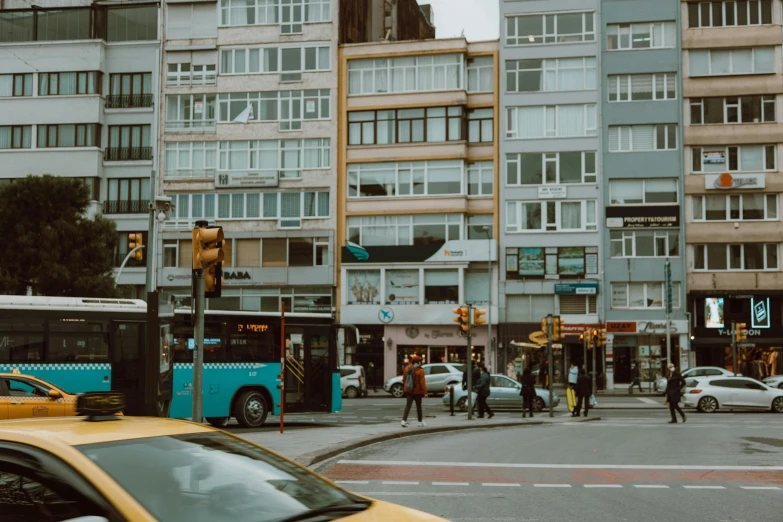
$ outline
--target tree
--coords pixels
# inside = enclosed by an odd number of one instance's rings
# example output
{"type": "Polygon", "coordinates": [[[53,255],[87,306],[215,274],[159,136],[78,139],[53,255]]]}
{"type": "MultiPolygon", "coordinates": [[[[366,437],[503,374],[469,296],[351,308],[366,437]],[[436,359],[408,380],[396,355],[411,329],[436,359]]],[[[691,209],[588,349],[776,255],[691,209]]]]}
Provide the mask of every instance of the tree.
{"type": "Polygon", "coordinates": [[[115,223],[102,217],[88,218],[86,212],[89,202],[89,189],[80,179],[62,178],[47,175],[28,177],[0,187],[0,222],[7,237],[0,248],[0,294],[24,295],[30,285],[34,294],[52,296],[113,297],[117,293],[112,274],[114,253],[118,239],[115,223]]]}

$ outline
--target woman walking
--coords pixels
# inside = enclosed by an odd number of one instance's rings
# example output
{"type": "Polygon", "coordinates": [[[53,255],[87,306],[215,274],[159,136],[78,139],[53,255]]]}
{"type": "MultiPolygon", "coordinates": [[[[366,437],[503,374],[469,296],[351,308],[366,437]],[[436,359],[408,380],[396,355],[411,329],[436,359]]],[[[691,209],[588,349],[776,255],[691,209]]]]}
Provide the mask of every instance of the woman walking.
{"type": "Polygon", "coordinates": [[[481,364],[481,373],[477,387],[478,407],[478,411],[479,413],[478,418],[484,418],[484,412],[486,411],[490,419],[495,415],[487,403],[487,399],[490,395],[490,388],[491,380],[487,367],[481,364]]]}
{"type": "Polygon", "coordinates": [[[401,423],[402,428],[408,426],[407,419],[412,405],[415,401],[418,420],[418,426],[422,427],[427,425],[423,420],[422,407],[422,400],[427,394],[425,376],[424,371],[421,366],[421,356],[415,355],[410,358],[409,365],[404,369],[403,376],[404,390],[406,394],[406,405],[401,423]]]}
{"type": "Polygon", "coordinates": [[[520,393],[523,398],[523,418],[526,418],[528,411],[532,419],[533,415],[533,399],[536,395],[535,390],[535,379],[532,374],[531,368],[527,367],[524,371],[521,380],[522,387],[520,393]]]}

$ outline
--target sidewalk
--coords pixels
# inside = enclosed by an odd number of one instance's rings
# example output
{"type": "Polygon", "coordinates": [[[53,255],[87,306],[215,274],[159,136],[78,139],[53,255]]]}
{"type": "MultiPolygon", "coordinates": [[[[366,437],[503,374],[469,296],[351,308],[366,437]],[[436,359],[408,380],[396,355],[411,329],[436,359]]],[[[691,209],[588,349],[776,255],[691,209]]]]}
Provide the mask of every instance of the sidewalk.
{"type": "Polygon", "coordinates": [[[417,435],[469,429],[490,429],[494,428],[535,426],[594,421],[601,421],[600,417],[573,418],[569,416],[548,417],[545,412],[531,419],[508,420],[482,419],[467,420],[466,416],[451,417],[447,415],[439,415],[435,418],[427,419],[427,427],[416,427],[416,422],[411,422],[409,427],[403,429],[398,422],[368,425],[354,425],[347,427],[330,427],[294,430],[281,434],[277,431],[249,433],[238,433],[239,436],[277,452],[306,466],[312,466],[342,453],[378,442],[417,435]]]}

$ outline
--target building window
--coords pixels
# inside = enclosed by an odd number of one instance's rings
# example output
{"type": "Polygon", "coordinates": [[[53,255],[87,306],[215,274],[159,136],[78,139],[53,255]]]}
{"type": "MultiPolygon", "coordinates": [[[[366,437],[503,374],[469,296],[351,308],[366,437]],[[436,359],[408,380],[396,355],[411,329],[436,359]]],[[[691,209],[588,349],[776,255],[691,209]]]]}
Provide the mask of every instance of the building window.
{"type": "Polygon", "coordinates": [[[441,245],[448,241],[461,240],[462,234],[463,214],[432,214],[428,215],[403,216],[387,215],[356,217],[352,216],[347,218],[348,241],[365,246],[429,245],[441,245]]]}
{"type": "Polygon", "coordinates": [[[380,290],[381,284],[381,270],[348,270],[346,273],[346,304],[350,305],[363,304],[370,304],[377,305],[381,304],[381,294],[380,290]]]}
{"type": "Polygon", "coordinates": [[[611,51],[622,50],[635,50],[661,48],[672,48],[676,46],[676,22],[665,22],[638,23],[628,24],[607,24],[607,50],[611,51]]]}
{"type": "MultiPolygon", "coordinates": [[[[6,74],[0,75],[0,97],[15,97],[32,96],[33,92],[33,74],[29,73],[21,73],[19,74],[6,74]]],[[[0,18],[0,26],[2,26],[2,18],[0,18]]],[[[41,73],[42,76],[47,73],[41,73]]],[[[1,37],[0,41],[3,41],[1,37]]]]}
{"type": "Polygon", "coordinates": [[[733,27],[772,24],[772,0],[762,0],[742,1],[728,0],[726,1],[696,2],[688,2],[688,16],[689,28],[733,27]]]}
{"type": "Polygon", "coordinates": [[[436,270],[424,269],[424,290],[425,304],[456,304],[459,300],[459,270],[436,270]]]}
{"type": "Polygon", "coordinates": [[[591,314],[595,314],[596,310],[597,296],[593,295],[559,295],[559,314],[572,314],[576,315],[591,314]]]}
{"type": "Polygon", "coordinates": [[[777,194],[751,193],[753,194],[719,195],[692,196],[693,221],[775,221],[779,219],[777,194]]]}
{"type": "Polygon", "coordinates": [[[167,142],[165,150],[165,178],[213,178],[217,169],[217,142],[167,142]]]}
{"type": "Polygon", "coordinates": [[[158,8],[155,4],[154,6],[128,7],[113,7],[108,9],[107,20],[107,42],[128,41],[157,40],[158,19],[157,21],[158,8]]]}
{"type": "Polygon", "coordinates": [[[315,238],[304,237],[300,238],[288,238],[288,266],[295,267],[303,267],[324,266],[328,266],[328,238],[315,238]]]}
{"type": "Polygon", "coordinates": [[[492,239],[494,236],[494,216],[491,214],[482,214],[480,215],[470,215],[467,219],[467,239],[471,240],[492,239]],[[485,231],[484,227],[488,227],[485,231]]]}
{"type": "Polygon", "coordinates": [[[741,75],[756,74],[775,74],[775,52],[774,47],[757,47],[753,48],[714,50],[688,50],[689,73],[690,77],[701,76],[741,75]]]}
{"type": "Polygon", "coordinates": [[[210,85],[216,84],[216,64],[206,64],[198,65],[185,62],[187,63],[169,63],[167,69],[166,84],[169,86],[210,85]]]}
{"type": "Polygon", "coordinates": [[[580,278],[585,276],[598,274],[598,247],[525,247],[523,248],[506,248],[506,278],[511,279],[536,278],[580,278]]]}
{"type": "Polygon", "coordinates": [[[597,132],[596,123],[596,107],[593,103],[584,105],[531,106],[525,107],[511,107],[507,109],[507,139],[526,139],[576,137],[595,136],[597,132]]]}
{"type": "Polygon", "coordinates": [[[100,140],[101,124],[73,124],[45,125],[41,124],[37,126],[37,148],[64,147],[100,147],[100,140]]]}
{"type": "Polygon", "coordinates": [[[348,61],[349,95],[378,94],[412,92],[424,92],[463,89],[464,67],[464,57],[460,54],[443,54],[406,57],[352,60],[348,61]]]}
{"type": "MultiPolygon", "coordinates": [[[[222,193],[217,195],[217,205],[216,216],[219,220],[242,219],[266,219],[286,221],[291,221],[291,226],[286,228],[300,228],[302,219],[315,219],[328,218],[330,214],[330,200],[328,192],[265,192],[263,193],[222,193]]],[[[191,214],[192,219],[207,218],[208,214],[215,215],[215,199],[205,200],[203,208],[194,208],[191,214]],[[207,214],[201,217],[197,214],[207,214]]],[[[201,203],[197,198],[196,202],[201,203]]]]}
{"type": "Polygon", "coordinates": [[[469,93],[488,92],[493,92],[494,88],[494,60],[492,56],[481,56],[483,57],[468,58],[467,63],[467,89],[469,93]]]}
{"type": "Polygon", "coordinates": [[[555,44],[595,41],[594,13],[590,12],[579,13],[543,14],[506,17],[506,45],[510,46],[544,44],[555,44]]]}
{"type": "Polygon", "coordinates": [[[214,132],[216,121],[216,94],[184,94],[182,95],[167,95],[166,100],[166,132],[214,132]]]}
{"type": "Polygon", "coordinates": [[[611,256],[615,258],[660,257],[679,257],[679,230],[644,230],[640,231],[628,230],[619,231],[613,230],[610,234],[611,256]]]}
{"type": "Polygon", "coordinates": [[[463,111],[461,106],[412,109],[365,111],[356,111],[348,113],[349,129],[349,145],[378,145],[408,143],[459,141],[464,139],[462,128],[463,111]]]}
{"type": "Polygon", "coordinates": [[[506,233],[521,233],[559,231],[563,232],[586,231],[597,231],[596,200],[576,201],[570,200],[568,201],[543,201],[539,202],[511,201],[507,203],[506,228],[506,233]]]}
{"type": "MultiPolygon", "coordinates": [[[[665,304],[665,283],[661,282],[649,282],[645,283],[611,283],[611,309],[663,309],[665,304]]],[[[681,307],[681,282],[672,282],[672,308],[677,309],[681,307]]]]}
{"type": "Polygon", "coordinates": [[[279,0],[280,4],[280,30],[281,34],[301,34],[303,29],[303,0],[279,0]]]}
{"type": "Polygon", "coordinates": [[[109,214],[133,214],[148,213],[149,191],[149,178],[134,178],[130,179],[108,179],[108,200],[104,202],[104,213],[109,214]]]}
{"type": "Polygon", "coordinates": [[[60,73],[39,73],[39,96],[68,95],[101,94],[101,80],[102,76],[100,72],[62,72],[60,73]]]}
{"type": "Polygon", "coordinates": [[[32,125],[19,125],[17,126],[0,126],[0,149],[27,149],[31,148],[32,125]]]}
{"type": "Polygon", "coordinates": [[[221,48],[221,74],[250,74],[273,73],[281,72],[287,74],[307,72],[331,71],[331,48],[328,42],[314,43],[300,44],[293,46],[272,47],[268,46],[258,47],[221,48]]]}
{"type": "Polygon", "coordinates": [[[623,180],[614,179],[609,181],[610,205],[669,205],[678,203],[678,184],[677,179],[661,179],[637,180],[633,179],[623,180]]]}
{"type": "Polygon", "coordinates": [[[596,169],[596,152],[562,152],[560,153],[523,153],[506,155],[506,181],[508,185],[576,184],[587,183],[595,183],[597,178],[596,169]]]}
{"type": "Polygon", "coordinates": [[[672,100],[676,99],[676,73],[659,73],[655,74],[616,75],[608,77],[608,100],[612,102],[635,101],[651,101],[672,100]]]}
{"type": "Polygon", "coordinates": [[[248,109],[247,121],[257,121],[280,122],[280,131],[301,130],[302,120],[330,120],[330,89],[325,89],[318,90],[234,93],[219,94],[219,121],[227,123],[241,120],[248,109]]]}
{"type": "Polygon", "coordinates": [[[491,160],[486,162],[480,162],[468,163],[467,167],[468,179],[468,196],[490,196],[493,194],[494,168],[494,164],[491,160]]]}
{"type": "Polygon", "coordinates": [[[700,173],[751,172],[776,171],[776,145],[753,145],[731,146],[720,145],[707,147],[691,147],[693,173],[700,173]]]}
{"type": "Polygon", "coordinates": [[[762,123],[775,122],[776,95],[757,95],[753,96],[706,98],[690,98],[691,125],[708,124],[753,123],[762,123]]]}
{"type": "Polygon", "coordinates": [[[609,126],[609,152],[632,152],[666,150],[676,150],[678,146],[677,129],[677,124],[659,124],[651,125],[609,126]]]}
{"type": "Polygon", "coordinates": [[[151,125],[128,125],[124,126],[109,126],[109,144],[105,151],[104,158],[107,161],[129,161],[152,160],[151,131],[151,125]]]}
{"type": "Polygon", "coordinates": [[[743,244],[708,244],[694,245],[694,257],[693,266],[695,271],[739,271],[746,270],[761,271],[768,270],[775,271],[779,270],[778,255],[778,245],[774,243],[767,244],[757,243],[745,243],[743,244]]]}
{"type": "MultiPolygon", "coordinates": [[[[119,238],[115,249],[114,262],[114,267],[120,267],[130,251],[129,248],[129,234],[140,233],[142,236],[143,245],[148,245],[148,233],[145,231],[126,231],[119,233],[119,238]]],[[[141,252],[141,259],[137,259],[134,257],[129,258],[125,265],[126,268],[135,267],[142,267],[146,266],[147,258],[147,248],[145,247],[133,254],[135,255],[141,252]]]]}
{"type": "Polygon", "coordinates": [[[477,109],[469,110],[467,115],[468,125],[468,141],[471,143],[493,143],[494,115],[494,109],[488,108],[486,109],[477,109]]]}
{"type": "Polygon", "coordinates": [[[348,169],[348,198],[395,197],[402,197],[442,195],[463,195],[464,164],[463,160],[435,160],[425,162],[377,163],[349,164],[348,169]]]}
{"type": "Polygon", "coordinates": [[[235,141],[225,141],[219,143],[219,167],[221,171],[236,171],[240,172],[255,171],[262,173],[275,173],[282,179],[301,179],[304,170],[325,169],[330,168],[330,139],[285,140],[235,141]]]}
{"type": "Polygon", "coordinates": [[[100,198],[100,189],[101,179],[96,177],[87,177],[83,178],[73,178],[82,180],[85,184],[88,190],[88,196],[91,201],[98,201],[100,198]]]}
{"type": "Polygon", "coordinates": [[[596,59],[592,57],[583,57],[581,58],[542,59],[506,60],[506,92],[573,91],[592,90],[596,89],[596,59]]]}
{"type": "Polygon", "coordinates": [[[152,107],[153,103],[152,82],[152,73],[120,73],[110,75],[110,94],[106,101],[106,108],[125,108],[152,107]]]}
{"type": "Polygon", "coordinates": [[[163,240],[163,268],[178,268],[178,240],[163,240]]]}
{"type": "Polygon", "coordinates": [[[274,25],[281,25],[281,34],[294,34],[302,32],[302,23],[331,22],[331,0],[220,0],[219,5],[221,26],[274,25]]]}

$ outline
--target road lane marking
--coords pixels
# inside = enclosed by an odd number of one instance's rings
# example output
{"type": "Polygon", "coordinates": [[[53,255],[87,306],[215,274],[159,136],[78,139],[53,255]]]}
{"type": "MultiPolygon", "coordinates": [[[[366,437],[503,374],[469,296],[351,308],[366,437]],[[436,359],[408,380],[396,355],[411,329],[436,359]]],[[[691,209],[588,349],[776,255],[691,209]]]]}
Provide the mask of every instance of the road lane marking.
{"type": "Polygon", "coordinates": [[[420,483],[417,481],[383,481],[382,484],[387,485],[417,485],[420,483]]]}
{"type": "Polygon", "coordinates": [[[369,481],[365,480],[364,481],[360,480],[335,480],[334,482],[338,484],[369,484],[369,481]]]}
{"type": "Polygon", "coordinates": [[[534,487],[539,488],[570,488],[573,487],[569,484],[534,484],[534,487]]]}
{"type": "Polygon", "coordinates": [[[651,484],[648,484],[644,485],[634,485],[635,488],[644,489],[669,489],[669,485],[663,485],[657,484],[659,485],[651,484]]]}
{"type": "Polygon", "coordinates": [[[433,487],[434,486],[469,486],[469,482],[432,482],[433,487]]]}
{"type": "Polygon", "coordinates": [[[490,487],[521,487],[521,483],[482,483],[481,485],[483,486],[490,487]]]}
{"type": "Polygon", "coordinates": [[[584,487],[587,488],[623,488],[623,486],[619,484],[585,484],[584,487]]]}
{"type": "Polygon", "coordinates": [[[772,486],[740,486],[741,489],[750,490],[778,490],[782,489],[780,487],[772,486]]]}
{"type": "Polygon", "coordinates": [[[688,489],[695,489],[716,490],[720,490],[727,489],[723,486],[704,486],[688,485],[684,485],[683,488],[688,489]]]}
{"type": "Polygon", "coordinates": [[[764,472],[775,471],[783,471],[783,466],[734,466],[682,465],[648,465],[644,464],[636,465],[586,464],[550,464],[528,463],[497,463],[475,462],[437,462],[415,461],[385,461],[363,460],[340,460],[337,464],[343,464],[361,466],[395,466],[440,467],[498,468],[541,469],[587,469],[592,470],[596,469],[611,470],[682,470],[705,471],[760,471],[764,472]]]}

